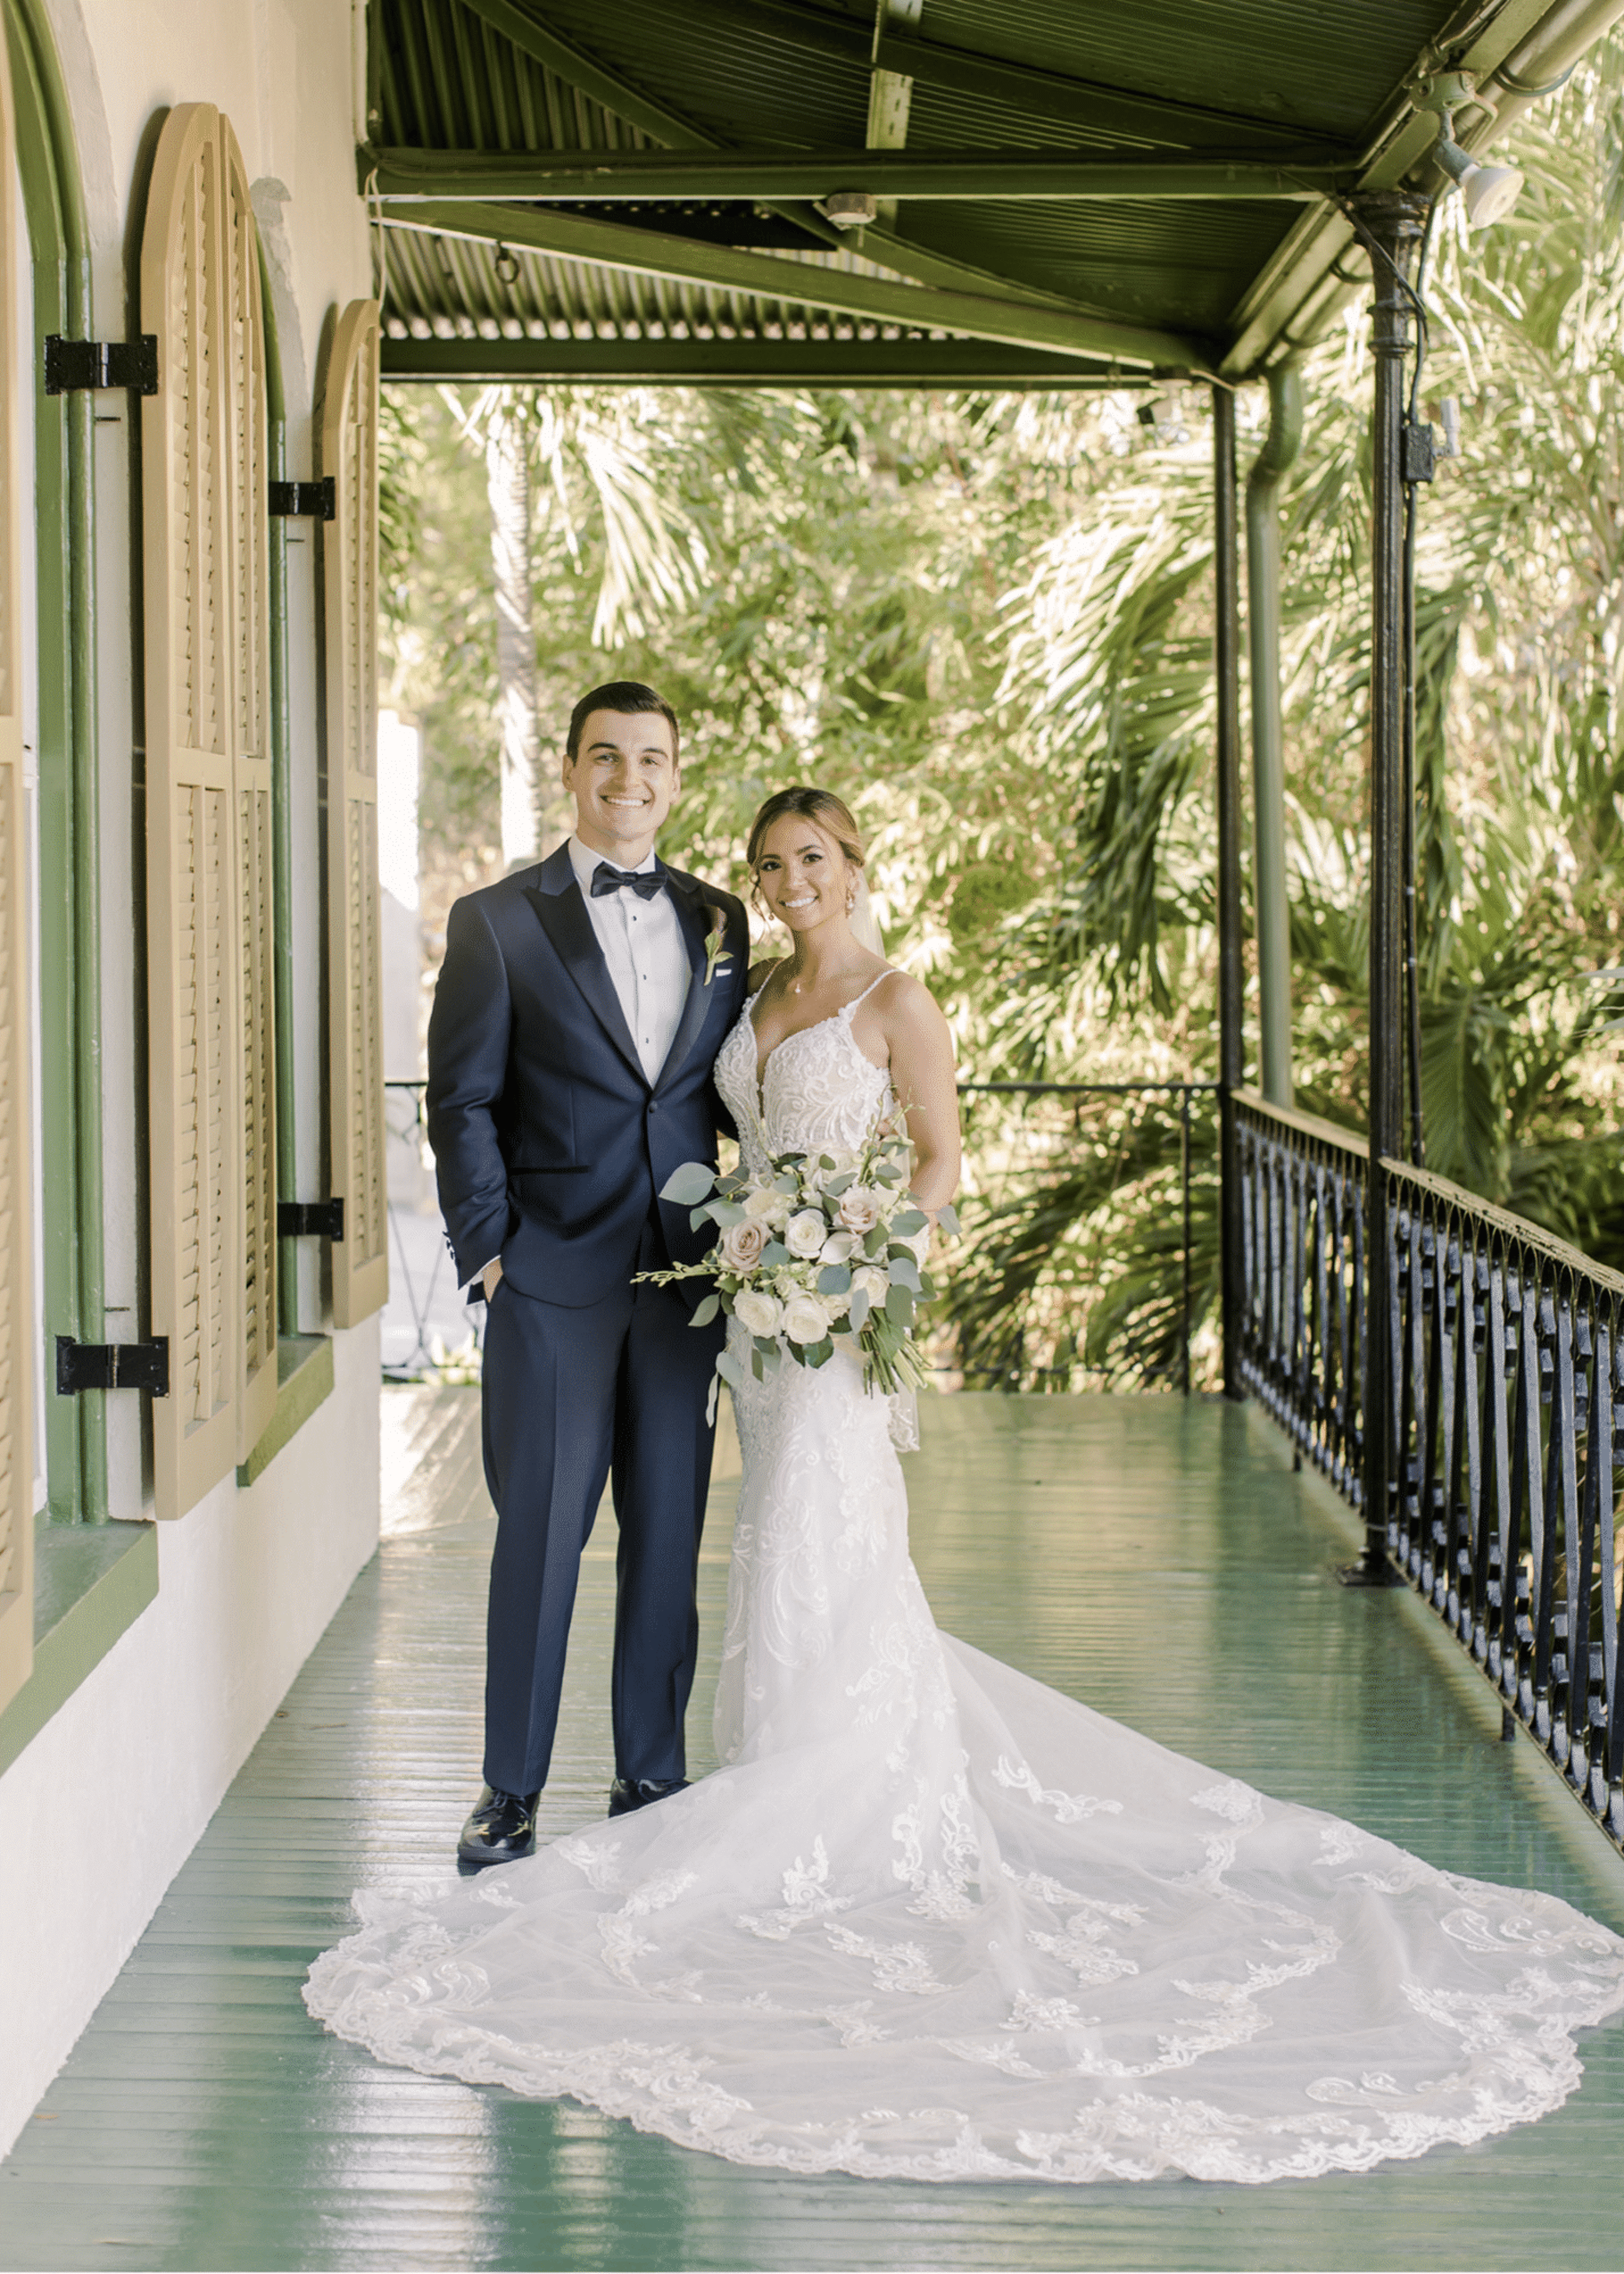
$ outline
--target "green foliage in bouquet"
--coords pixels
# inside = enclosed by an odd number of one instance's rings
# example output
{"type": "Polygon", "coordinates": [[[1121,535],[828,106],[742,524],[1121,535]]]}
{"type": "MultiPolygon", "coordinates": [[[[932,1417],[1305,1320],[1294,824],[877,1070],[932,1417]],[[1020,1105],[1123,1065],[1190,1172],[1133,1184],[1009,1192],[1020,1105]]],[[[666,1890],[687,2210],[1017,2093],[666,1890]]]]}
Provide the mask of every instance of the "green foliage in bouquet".
{"type": "MultiPolygon", "coordinates": [[[[865,1387],[889,1394],[925,1386],[930,1373],[913,1340],[917,1306],[934,1299],[937,1290],[925,1267],[931,1221],[907,1189],[909,1148],[906,1140],[877,1128],[860,1148],[775,1156],[764,1172],[719,1174],[699,1163],[684,1163],[664,1186],[661,1198],[690,1208],[694,1227],[708,1220],[717,1227],[717,1243],[698,1262],[639,1276],[657,1284],[700,1276],[715,1284],[695,1309],[691,1324],[702,1328],[723,1311],[748,1335],[748,1365],[758,1381],[788,1358],[803,1367],[820,1368],[843,1345],[862,1356],[865,1387]]],[[[736,1346],[718,1353],[716,1374],[736,1391],[744,1381],[744,1355],[736,1346]]],[[[937,1219],[950,1234],[959,1229],[952,1209],[943,1208],[937,1219]]]]}

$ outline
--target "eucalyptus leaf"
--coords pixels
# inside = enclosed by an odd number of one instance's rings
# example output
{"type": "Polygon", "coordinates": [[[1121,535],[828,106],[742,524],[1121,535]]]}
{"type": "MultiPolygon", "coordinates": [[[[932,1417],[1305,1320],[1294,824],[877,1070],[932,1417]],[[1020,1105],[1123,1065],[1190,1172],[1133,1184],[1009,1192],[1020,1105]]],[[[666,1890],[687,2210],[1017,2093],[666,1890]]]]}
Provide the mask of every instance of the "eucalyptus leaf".
{"type": "Polygon", "coordinates": [[[914,1298],[905,1285],[894,1284],[888,1290],[884,1307],[888,1316],[895,1325],[904,1329],[911,1324],[914,1314],[914,1298]]]}
{"type": "Polygon", "coordinates": [[[817,1283],[817,1292],[827,1295],[845,1294],[851,1287],[851,1272],[849,1266],[842,1264],[830,1264],[820,1270],[817,1283]]]}
{"type": "Polygon", "coordinates": [[[860,1333],[868,1317],[871,1306],[868,1293],[861,1288],[852,1291],[849,1316],[852,1333],[860,1333]]]}
{"type": "Polygon", "coordinates": [[[893,1285],[901,1285],[910,1290],[917,1296],[921,1291],[920,1276],[917,1262],[910,1252],[894,1250],[889,1260],[888,1271],[893,1285]]]}
{"type": "Polygon", "coordinates": [[[944,1203],[938,1212],[937,1219],[938,1228],[948,1237],[960,1237],[962,1232],[961,1224],[956,1210],[950,1203],[944,1203]]]}
{"type": "Polygon", "coordinates": [[[719,1199],[709,1202],[703,1212],[720,1226],[728,1226],[742,1223],[747,1220],[745,1209],[736,1201],[719,1199]]]}
{"type": "Polygon", "coordinates": [[[805,1346],[804,1352],[804,1364],[814,1370],[825,1365],[835,1352],[832,1339],[827,1337],[814,1344],[805,1346]]]}
{"type": "Polygon", "coordinates": [[[715,1318],[721,1306],[720,1296],[714,1291],[702,1299],[691,1317],[690,1325],[693,1328],[700,1328],[710,1324],[715,1318]]]}
{"type": "Polygon", "coordinates": [[[690,1162],[676,1168],[661,1190],[660,1197],[678,1205],[692,1207],[706,1200],[715,1186],[714,1173],[702,1163],[690,1162]]]}
{"type": "Polygon", "coordinates": [[[716,1370],[733,1389],[737,1390],[742,1388],[744,1381],[744,1370],[736,1358],[730,1352],[725,1350],[718,1353],[716,1360],[716,1370]]]}
{"type": "Polygon", "coordinates": [[[883,1255],[888,1244],[888,1236],[884,1224],[877,1224],[865,1238],[863,1243],[864,1254],[870,1258],[878,1258],[883,1255]]]}
{"type": "Polygon", "coordinates": [[[856,1171],[842,1171],[825,1179],[822,1187],[825,1194],[837,1199],[846,1192],[856,1180],[856,1171]]]}
{"type": "Polygon", "coordinates": [[[789,1263],[793,1260],[788,1248],[777,1240],[769,1240],[764,1247],[760,1261],[760,1269],[766,1269],[789,1263]]]}
{"type": "Polygon", "coordinates": [[[891,1229],[893,1235],[912,1237],[925,1228],[928,1219],[923,1211],[916,1208],[902,1211],[892,1221],[891,1229]]]}

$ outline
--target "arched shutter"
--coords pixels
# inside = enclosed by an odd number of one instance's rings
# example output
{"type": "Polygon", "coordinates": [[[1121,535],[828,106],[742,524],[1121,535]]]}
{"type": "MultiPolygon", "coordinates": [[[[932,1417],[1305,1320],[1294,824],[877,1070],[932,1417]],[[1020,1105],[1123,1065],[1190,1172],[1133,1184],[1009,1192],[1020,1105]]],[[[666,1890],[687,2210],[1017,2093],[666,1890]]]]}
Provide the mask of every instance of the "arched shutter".
{"type": "Polygon", "coordinates": [[[20,549],[29,486],[24,479],[11,382],[18,366],[18,278],[15,267],[15,138],[5,42],[0,38],[0,1707],[17,1692],[32,1670],[34,1621],[33,1390],[35,1339],[31,1244],[33,1186],[26,898],[26,810],[23,789],[20,630],[20,549]]]}
{"type": "Polygon", "coordinates": [[[170,1396],[153,1401],[156,1513],[180,1516],[234,1467],[268,1417],[276,1389],[269,849],[264,371],[255,237],[240,158],[229,124],[213,106],[196,102],[170,111],[155,151],[140,258],[142,327],[158,336],[159,393],[144,401],[142,433],[153,1332],[170,1340],[170,1396]]]}
{"type": "Polygon", "coordinates": [[[325,371],[320,418],[321,472],[335,479],[336,516],[321,529],[327,888],[327,979],[329,1043],[329,1190],[344,1203],[344,1238],[331,1246],[333,1314],[337,1327],[351,1326],[382,1306],[388,1293],[388,1269],[376,750],[377,403],[380,326],[378,303],[357,300],[346,308],[335,328],[325,371]]]}
{"type": "Polygon", "coordinates": [[[268,471],[264,323],[258,241],[245,171],[233,131],[221,119],[226,260],[223,308],[229,432],[231,448],[230,514],[233,583],[234,747],[241,985],[239,994],[243,1126],[240,1389],[237,1458],[243,1461],[271,1419],[276,1398],[276,1236],[272,779],[269,719],[268,471]]]}

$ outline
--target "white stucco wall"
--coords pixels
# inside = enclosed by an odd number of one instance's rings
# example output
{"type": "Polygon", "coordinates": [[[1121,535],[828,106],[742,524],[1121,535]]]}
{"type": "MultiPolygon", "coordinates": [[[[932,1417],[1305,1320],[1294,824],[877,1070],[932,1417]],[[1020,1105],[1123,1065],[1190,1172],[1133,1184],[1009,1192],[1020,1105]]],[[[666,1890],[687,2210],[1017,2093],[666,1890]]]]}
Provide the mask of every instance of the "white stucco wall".
{"type": "MultiPolygon", "coordinates": [[[[158,1597],[0,1781],[0,2151],[10,2142],[62,2062],[378,1537],[379,1321],[336,1337],[336,1389],[251,1489],[227,1480],[181,1521],[160,1527],[158,1597]]],[[[181,101],[211,101],[229,116],[244,153],[270,267],[289,418],[289,474],[313,473],[311,410],[318,349],[331,313],[372,290],[366,216],[354,181],[354,17],[351,0],[31,0],[52,29],[72,113],[94,251],[95,334],[120,341],[137,327],[125,297],[132,200],[162,112],[181,101]]],[[[136,1171],[145,1120],[134,929],[140,862],[130,606],[140,564],[132,547],[129,397],[98,400],[95,471],[107,1327],[114,1339],[130,1339],[138,1319],[145,1228],[136,1171]]],[[[313,525],[290,528],[290,692],[295,855],[294,1006],[299,1199],[320,1195],[320,1000],[313,525]]],[[[140,1399],[110,1398],[110,1493],[114,1514],[130,1521],[151,1513],[142,1480],[140,1399]]],[[[321,1329],[317,1251],[302,1242],[299,1326],[321,1329]]]]}
{"type": "Polygon", "coordinates": [[[227,1480],[184,1519],[159,1527],[159,1594],[0,1781],[0,2154],[8,2149],[65,2058],[374,1546],[378,1533],[377,1319],[336,1338],[336,1389],[250,1489],[227,1480]]]}

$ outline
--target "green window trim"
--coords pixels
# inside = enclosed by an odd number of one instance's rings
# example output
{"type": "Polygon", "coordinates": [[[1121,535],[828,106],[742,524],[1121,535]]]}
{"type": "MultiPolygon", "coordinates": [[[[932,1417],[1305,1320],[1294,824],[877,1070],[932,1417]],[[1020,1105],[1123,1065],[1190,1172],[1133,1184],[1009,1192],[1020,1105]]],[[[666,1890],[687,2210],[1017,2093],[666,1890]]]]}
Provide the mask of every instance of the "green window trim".
{"type": "MultiPolygon", "coordinates": [[[[36,1525],[34,1667],[26,1683],[0,1714],[0,1776],[14,1763],[159,1593],[158,1526],[149,1521],[64,1525],[42,1514],[36,1525]]],[[[286,1337],[278,1344],[278,1393],[273,1419],[237,1474],[238,1487],[251,1486],[332,1392],[335,1380],[332,1339],[326,1336],[286,1337]]]]}
{"type": "Polygon", "coordinates": [[[150,1523],[110,1522],[93,1527],[63,1526],[42,1517],[36,1527],[34,1657],[30,1677],[0,1715],[0,1774],[4,1774],[157,1595],[159,1579],[156,1526],[150,1523]]]}
{"type": "MultiPolygon", "coordinates": [[[[297,1163],[293,995],[291,771],[289,702],[289,630],[287,533],[283,518],[273,515],[268,523],[268,576],[272,800],[274,1030],[276,1111],[276,1191],[279,1200],[297,1197],[297,1163]]],[[[274,301],[268,265],[261,247],[261,269],[266,370],[269,478],[287,479],[285,399],[274,301]]],[[[297,1243],[284,1238],[277,1248],[277,1329],[279,1337],[299,1337],[297,1243]]]]}
{"type": "Polygon", "coordinates": [[[84,392],[46,397],[38,342],[48,333],[94,337],[90,245],[68,102],[41,0],[3,0],[12,75],[19,174],[30,245],[35,341],[34,470],[39,715],[37,755],[42,1032],[42,1142],[44,1159],[69,1170],[44,1179],[42,1265],[46,1322],[37,1362],[47,1370],[45,1450],[49,1514],[53,1524],[106,1523],[108,1516],[105,1392],[61,1398],[50,1393],[47,1355],[57,1333],[92,1342],[104,1339],[99,786],[95,691],[94,396],[84,392]]]}
{"type": "Polygon", "coordinates": [[[335,1388],[333,1339],[326,1335],[300,1336],[283,1333],[277,1342],[277,1393],[272,1418],[244,1463],[237,1466],[236,1476],[238,1487],[251,1487],[335,1388]]]}

